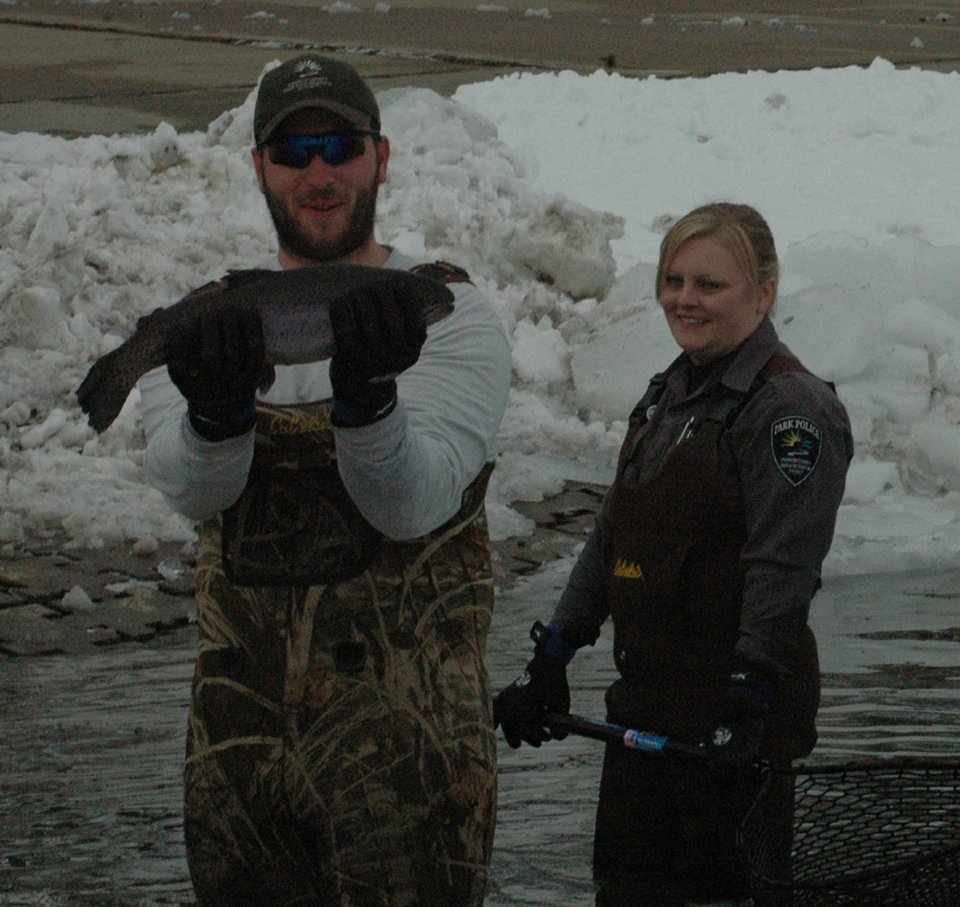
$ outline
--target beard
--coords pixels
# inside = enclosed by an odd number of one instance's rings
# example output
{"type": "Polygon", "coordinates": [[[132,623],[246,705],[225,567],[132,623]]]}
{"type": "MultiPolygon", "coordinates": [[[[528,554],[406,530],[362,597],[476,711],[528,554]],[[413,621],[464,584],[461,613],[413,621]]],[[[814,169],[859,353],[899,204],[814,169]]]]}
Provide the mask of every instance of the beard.
{"type": "MultiPolygon", "coordinates": [[[[319,262],[332,262],[345,258],[368,241],[373,232],[379,183],[375,175],[369,187],[359,192],[345,228],[337,236],[322,238],[312,236],[302,229],[288,206],[273,192],[265,179],[263,190],[267,206],[277,234],[280,247],[297,258],[319,262]]],[[[307,201],[315,201],[333,197],[333,192],[315,191],[308,196],[307,201]]]]}

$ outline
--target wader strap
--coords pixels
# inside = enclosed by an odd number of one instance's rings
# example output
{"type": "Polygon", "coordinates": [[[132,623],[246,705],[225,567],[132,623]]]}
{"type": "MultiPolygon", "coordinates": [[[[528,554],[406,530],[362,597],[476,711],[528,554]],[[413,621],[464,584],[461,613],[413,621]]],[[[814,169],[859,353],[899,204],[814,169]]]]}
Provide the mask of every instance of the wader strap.
{"type": "Polygon", "coordinates": [[[631,422],[635,419],[640,418],[645,422],[647,418],[646,412],[658,403],[664,392],[668,378],[680,365],[684,359],[683,354],[675,359],[664,371],[656,374],[652,377],[647,389],[630,414],[629,418],[631,422]]]}

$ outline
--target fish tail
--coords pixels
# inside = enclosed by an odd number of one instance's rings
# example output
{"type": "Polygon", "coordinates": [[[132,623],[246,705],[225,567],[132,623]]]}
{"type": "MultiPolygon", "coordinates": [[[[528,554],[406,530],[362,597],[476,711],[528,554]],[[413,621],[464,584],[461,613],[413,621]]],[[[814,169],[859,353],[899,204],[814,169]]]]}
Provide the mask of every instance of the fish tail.
{"type": "Polygon", "coordinates": [[[102,432],[111,425],[121,410],[135,382],[131,382],[127,376],[130,370],[123,368],[124,354],[124,345],[98,359],[93,365],[75,393],[82,411],[88,415],[88,423],[97,433],[102,432]]]}

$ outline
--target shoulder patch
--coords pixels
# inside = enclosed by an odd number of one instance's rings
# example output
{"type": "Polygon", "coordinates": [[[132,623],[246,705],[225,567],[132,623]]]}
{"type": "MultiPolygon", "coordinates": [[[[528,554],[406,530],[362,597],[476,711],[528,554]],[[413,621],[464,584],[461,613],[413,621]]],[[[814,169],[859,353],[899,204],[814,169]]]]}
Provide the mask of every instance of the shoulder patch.
{"type": "Polygon", "coordinates": [[[775,466],[782,476],[794,487],[798,486],[814,472],[820,456],[822,436],[820,428],[810,420],[801,416],[790,416],[773,421],[770,431],[771,450],[775,466]]]}

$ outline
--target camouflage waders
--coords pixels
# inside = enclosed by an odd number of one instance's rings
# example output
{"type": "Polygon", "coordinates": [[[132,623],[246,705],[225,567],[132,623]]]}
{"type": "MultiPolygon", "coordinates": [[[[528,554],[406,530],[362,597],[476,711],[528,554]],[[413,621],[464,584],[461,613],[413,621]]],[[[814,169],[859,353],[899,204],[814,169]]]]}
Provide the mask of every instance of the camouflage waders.
{"type": "Polygon", "coordinates": [[[379,535],[355,512],[337,477],[329,409],[325,404],[258,408],[256,453],[249,486],[235,506],[201,528],[197,575],[199,650],[191,698],[185,774],[185,826],[189,867],[200,906],[372,905],[450,907],[482,904],[494,832],[496,765],[489,685],[482,657],[494,599],[484,503],[488,466],[465,492],[461,510],[443,526],[416,541],[394,542],[379,535]]]}

